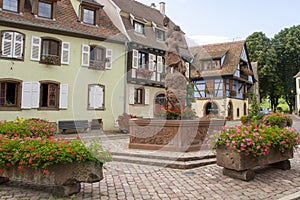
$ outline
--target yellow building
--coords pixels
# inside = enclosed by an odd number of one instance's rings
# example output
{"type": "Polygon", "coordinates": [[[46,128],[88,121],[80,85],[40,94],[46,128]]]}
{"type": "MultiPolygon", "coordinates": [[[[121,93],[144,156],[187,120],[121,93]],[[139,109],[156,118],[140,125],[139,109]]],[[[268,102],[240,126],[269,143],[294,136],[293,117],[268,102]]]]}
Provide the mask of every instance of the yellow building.
{"type": "Polygon", "coordinates": [[[82,120],[103,119],[104,130],[112,130],[117,129],[115,122],[117,117],[125,111],[125,83],[119,84],[126,70],[125,65],[125,43],[127,39],[114,25],[103,10],[103,5],[91,0],[75,1],[77,0],[46,1],[34,0],[30,1],[0,0],[0,30],[1,34],[0,77],[0,120],[13,120],[17,117],[30,118],[40,118],[55,122],[66,120],[82,120]]]}

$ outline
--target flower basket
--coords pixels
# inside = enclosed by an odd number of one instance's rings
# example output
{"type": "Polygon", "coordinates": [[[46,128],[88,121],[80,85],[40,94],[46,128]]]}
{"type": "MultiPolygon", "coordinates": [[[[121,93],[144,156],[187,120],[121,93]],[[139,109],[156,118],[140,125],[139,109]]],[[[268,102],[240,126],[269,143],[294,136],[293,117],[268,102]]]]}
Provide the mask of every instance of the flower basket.
{"type": "Polygon", "coordinates": [[[44,55],[46,56],[42,56],[41,62],[45,64],[56,65],[60,65],[60,58],[58,56],[54,55],[44,55]]]}

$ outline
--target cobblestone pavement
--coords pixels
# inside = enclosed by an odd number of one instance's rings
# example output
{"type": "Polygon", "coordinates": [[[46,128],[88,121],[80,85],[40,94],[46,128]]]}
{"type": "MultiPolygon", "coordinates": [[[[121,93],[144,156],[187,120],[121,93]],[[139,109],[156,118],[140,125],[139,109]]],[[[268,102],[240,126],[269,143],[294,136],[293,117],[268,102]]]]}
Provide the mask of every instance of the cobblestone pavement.
{"type": "Polygon", "coordinates": [[[51,187],[36,185],[13,180],[4,184],[0,185],[0,200],[4,199],[9,200],[13,199],[32,200],[73,199],[104,199],[124,199],[128,200],[149,199],[161,199],[165,200],[170,199],[228,199],[232,200],[239,199],[290,199],[284,198],[300,191],[300,153],[299,151],[294,154],[294,159],[291,160],[292,169],[285,171],[268,167],[258,168],[255,171],[256,175],[253,181],[247,182],[226,177],[222,175],[222,168],[215,164],[188,170],[182,170],[160,167],[116,162],[106,163],[104,171],[104,179],[98,183],[88,184],[86,183],[82,184],[82,188],[80,193],[69,198],[60,198],[56,197],[51,194],[53,190],[51,187]]]}

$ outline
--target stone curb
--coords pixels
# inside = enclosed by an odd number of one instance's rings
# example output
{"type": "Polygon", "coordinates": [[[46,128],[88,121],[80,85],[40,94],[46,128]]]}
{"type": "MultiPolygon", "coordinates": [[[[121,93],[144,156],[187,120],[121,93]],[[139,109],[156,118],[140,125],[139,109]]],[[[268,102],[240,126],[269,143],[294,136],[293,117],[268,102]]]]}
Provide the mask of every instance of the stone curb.
{"type": "Polygon", "coordinates": [[[294,193],[290,195],[280,198],[279,200],[299,200],[300,198],[300,192],[295,192],[297,193],[294,193]]]}

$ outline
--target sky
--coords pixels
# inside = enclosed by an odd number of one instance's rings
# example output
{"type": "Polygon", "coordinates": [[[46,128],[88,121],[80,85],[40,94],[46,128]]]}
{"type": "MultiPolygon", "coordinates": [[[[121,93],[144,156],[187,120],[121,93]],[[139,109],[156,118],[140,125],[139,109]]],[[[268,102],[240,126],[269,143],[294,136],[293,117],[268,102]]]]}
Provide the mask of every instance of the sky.
{"type": "Polygon", "coordinates": [[[165,2],[166,15],[173,21],[180,26],[185,33],[190,45],[216,43],[229,41],[244,40],[250,35],[255,32],[264,32],[268,38],[272,38],[278,33],[285,28],[288,28],[294,25],[300,25],[300,0],[136,0],[146,5],[151,5],[151,3],[155,3],[157,9],[159,9],[159,2],[165,2]]]}

